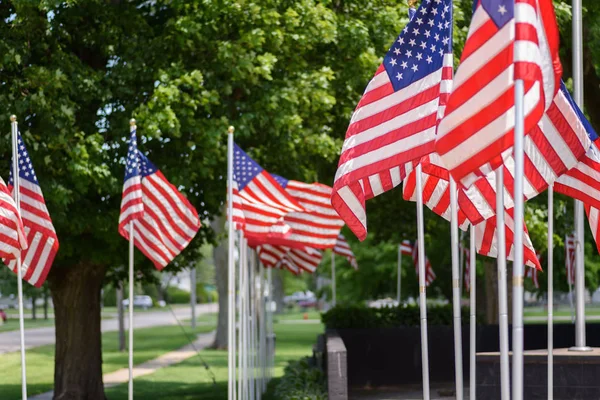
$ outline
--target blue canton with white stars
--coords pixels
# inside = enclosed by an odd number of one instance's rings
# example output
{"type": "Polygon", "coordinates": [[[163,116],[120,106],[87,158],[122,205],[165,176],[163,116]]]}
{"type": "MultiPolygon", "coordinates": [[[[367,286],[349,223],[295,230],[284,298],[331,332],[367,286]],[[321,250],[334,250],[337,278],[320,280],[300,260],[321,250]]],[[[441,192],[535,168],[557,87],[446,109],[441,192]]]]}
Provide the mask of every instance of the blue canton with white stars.
{"type": "MultiPolygon", "coordinates": [[[[514,17],[514,0],[481,0],[481,5],[498,28],[499,29],[503,27],[507,23],[514,17]]],[[[477,4],[477,1],[474,2],[477,4]]]]}
{"type": "Polygon", "coordinates": [[[452,4],[451,0],[423,0],[413,17],[401,33],[384,58],[383,63],[395,91],[401,90],[415,82],[442,68],[444,54],[452,51],[452,4]]]}
{"type": "Polygon", "coordinates": [[[287,187],[289,180],[280,176],[275,174],[271,174],[271,175],[275,180],[278,183],[285,189],[287,187]]]}
{"type": "Polygon", "coordinates": [[[157,168],[147,159],[147,157],[140,152],[137,147],[137,142],[136,131],[132,131],[130,138],[126,166],[125,181],[136,176],[143,178],[156,172],[157,168]]]}
{"type": "Polygon", "coordinates": [[[263,168],[251,158],[236,144],[234,144],[233,179],[237,182],[239,191],[241,191],[258,175],[263,171],[263,168]]]}
{"type": "MultiPolygon", "coordinates": [[[[18,161],[19,175],[21,179],[24,179],[34,184],[39,185],[29,154],[22,139],[20,132],[19,132],[17,137],[18,143],[18,161]]],[[[14,185],[12,168],[11,166],[9,177],[9,185],[14,185]]],[[[11,159],[12,162],[12,156],[11,159]]]]}

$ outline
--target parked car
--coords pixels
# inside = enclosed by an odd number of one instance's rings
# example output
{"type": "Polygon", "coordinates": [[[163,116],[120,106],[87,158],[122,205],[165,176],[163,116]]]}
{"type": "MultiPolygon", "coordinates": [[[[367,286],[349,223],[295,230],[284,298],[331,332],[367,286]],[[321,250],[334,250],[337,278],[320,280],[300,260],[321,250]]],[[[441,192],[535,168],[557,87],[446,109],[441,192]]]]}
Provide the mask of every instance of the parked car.
{"type": "MultiPolygon", "coordinates": [[[[133,304],[134,308],[136,307],[146,309],[150,308],[153,306],[153,302],[151,297],[147,295],[137,295],[135,296],[134,297],[133,304]]],[[[123,306],[128,308],[129,304],[129,299],[124,299],[123,302],[123,306]]]]}

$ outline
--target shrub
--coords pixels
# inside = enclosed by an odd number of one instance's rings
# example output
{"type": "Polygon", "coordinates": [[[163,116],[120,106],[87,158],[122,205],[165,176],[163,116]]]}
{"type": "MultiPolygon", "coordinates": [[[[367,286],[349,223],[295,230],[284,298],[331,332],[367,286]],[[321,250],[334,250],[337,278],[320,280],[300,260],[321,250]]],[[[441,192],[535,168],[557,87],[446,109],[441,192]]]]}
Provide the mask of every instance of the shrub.
{"type": "Polygon", "coordinates": [[[290,362],[284,371],[284,375],[276,384],[273,398],[279,400],[327,400],[327,394],[325,375],[316,367],[311,362],[311,358],[307,357],[297,361],[290,362]]]}
{"type": "Polygon", "coordinates": [[[169,287],[167,290],[167,304],[189,304],[191,300],[191,297],[189,292],[180,289],[175,287],[169,287]]]}
{"type": "MultiPolygon", "coordinates": [[[[409,326],[420,326],[420,311],[418,306],[414,305],[402,305],[395,307],[374,308],[358,305],[338,305],[322,315],[322,321],[328,329],[361,328],[379,328],[409,326]]],[[[451,305],[444,305],[442,306],[434,306],[428,307],[427,313],[428,325],[448,326],[453,324],[453,314],[451,305]]],[[[469,315],[469,307],[464,307],[461,311],[461,316],[465,324],[468,321],[469,315]]]]}

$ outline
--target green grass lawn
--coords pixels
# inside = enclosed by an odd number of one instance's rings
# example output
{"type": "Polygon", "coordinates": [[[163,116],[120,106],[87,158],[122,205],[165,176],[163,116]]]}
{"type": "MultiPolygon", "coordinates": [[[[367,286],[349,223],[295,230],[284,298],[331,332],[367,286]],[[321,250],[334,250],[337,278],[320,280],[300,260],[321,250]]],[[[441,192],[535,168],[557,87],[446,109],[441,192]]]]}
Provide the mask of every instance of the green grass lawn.
{"type": "MultiPolygon", "coordinates": [[[[52,319],[45,320],[41,319],[34,320],[30,319],[25,319],[24,322],[25,329],[45,327],[52,326],[54,325],[54,320],[52,319]]],[[[17,330],[19,329],[19,319],[10,318],[2,325],[0,325],[0,332],[4,332],[8,331],[17,330]]]]}
{"type": "MultiPolygon", "coordinates": [[[[181,347],[189,343],[188,339],[179,326],[164,326],[149,328],[139,329],[134,332],[134,363],[139,364],[181,347]]],[[[27,370],[28,392],[30,396],[52,390],[54,371],[54,345],[35,348],[27,351],[27,370]]],[[[0,381],[0,399],[4,400],[21,399],[20,358],[20,352],[0,355],[0,370],[2,374],[0,381]]],[[[103,354],[103,370],[105,374],[122,368],[126,368],[128,364],[128,352],[118,352],[118,333],[114,332],[104,333],[102,338],[103,354]]],[[[203,322],[192,332],[187,321],[184,326],[187,332],[195,339],[194,333],[205,333],[214,330],[216,323],[216,314],[202,316],[199,322],[203,322]]]]}
{"type": "MultiPolygon", "coordinates": [[[[227,351],[205,350],[200,354],[208,364],[216,380],[216,384],[212,383],[211,374],[203,368],[198,358],[194,357],[176,365],[162,369],[153,374],[134,380],[135,399],[187,400],[185,399],[220,400],[227,398],[227,351]]],[[[318,334],[323,332],[324,327],[320,324],[275,324],[275,332],[277,336],[277,340],[275,377],[281,376],[284,368],[288,362],[312,354],[312,348],[318,334]]],[[[123,384],[107,390],[106,395],[109,400],[119,400],[127,398],[127,385],[123,384]]]]}

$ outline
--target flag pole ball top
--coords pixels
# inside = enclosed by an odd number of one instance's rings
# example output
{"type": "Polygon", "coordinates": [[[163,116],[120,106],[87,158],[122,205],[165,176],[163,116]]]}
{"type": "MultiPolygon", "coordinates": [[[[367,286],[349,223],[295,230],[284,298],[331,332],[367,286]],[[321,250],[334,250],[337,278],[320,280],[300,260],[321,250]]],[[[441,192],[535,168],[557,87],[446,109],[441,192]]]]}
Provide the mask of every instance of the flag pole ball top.
{"type": "Polygon", "coordinates": [[[229,134],[233,134],[235,129],[233,126],[229,126],[228,131],[229,134]]]}
{"type": "Polygon", "coordinates": [[[16,114],[15,116],[14,114],[10,116],[10,121],[12,122],[16,122],[17,120],[16,114]]]}
{"type": "Polygon", "coordinates": [[[136,125],[136,121],[133,117],[131,120],[130,118],[129,124],[130,122],[130,126],[134,126],[136,125]]]}

